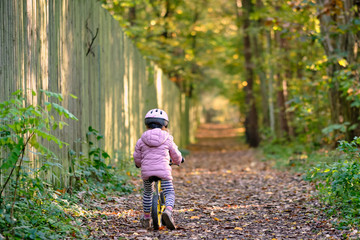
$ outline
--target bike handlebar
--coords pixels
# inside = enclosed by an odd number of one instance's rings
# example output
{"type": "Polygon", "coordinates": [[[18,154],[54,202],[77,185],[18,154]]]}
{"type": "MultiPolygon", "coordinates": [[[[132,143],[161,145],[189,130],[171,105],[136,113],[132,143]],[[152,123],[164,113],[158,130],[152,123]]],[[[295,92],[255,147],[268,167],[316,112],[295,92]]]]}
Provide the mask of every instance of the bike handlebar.
{"type": "MultiPolygon", "coordinates": [[[[181,163],[184,163],[185,161],[186,160],[182,157],[181,163]]],[[[170,161],[169,165],[171,165],[169,166],[173,165],[172,160],[171,158],[170,161]]]]}

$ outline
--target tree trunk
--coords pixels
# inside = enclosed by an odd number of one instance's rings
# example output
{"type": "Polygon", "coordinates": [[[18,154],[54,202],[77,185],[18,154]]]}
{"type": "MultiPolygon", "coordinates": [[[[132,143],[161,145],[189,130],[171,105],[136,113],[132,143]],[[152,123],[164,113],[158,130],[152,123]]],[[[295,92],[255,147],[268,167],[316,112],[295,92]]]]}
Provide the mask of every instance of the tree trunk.
{"type": "Polygon", "coordinates": [[[131,26],[134,26],[135,25],[136,15],[136,5],[133,5],[135,6],[129,8],[128,13],[128,20],[131,26]]]}
{"type": "Polygon", "coordinates": [[[250,13],[252,12],[253,6],[251,0],[242,0],[243,12],[243,47],[245,62],[245,77],[247,84],[244,88],[245,94],[245,102],[247,111],[245,121],[245,128],[246,140],[248,144],[252,147],[258,147],[260,140],[258,130],[258,117],[256,107],[255,99],[253,91],[254,77],[254,73],[252,59],[251,45],[249,32],[250,22],[250,13]]]}
{"type": "MultiPolygon", "coordinates": [[[[277,133],[278,137],[282,137],[289,138],[289,131],[288,118],[286,112],[287,107],[286,106],[286,98],[285,89],[287,85],[286,80],[283,76],[285,70],[283,66],[284,66],[283,62],[278,61],[276,77],[276,81],[277,113],[278,111],[277,120],[277,124],[278,128],[277,129],[277,133]]],[[[276,42],[280,45],[276,46],[281,50],[279,51],[285,51],[285,40],[280,36],[280,32],[276,31],[278,32],[275,32],[275,38],[276,42]]]]}
{"type": "MultiPolygon", "coordinates": [[[[258,34],[252,36],[253,49],[255,66],[256,66],[255,72],[259,76],[260,82],[261,99],[262,113],[263,113],[262,118],[262,123],[265,128],[270,128],[269,104],[268,81],[267,82],[266,72],[264,64],[265,57],[264,54],[264,49],[262,39],[264,34],[266,34],[265,30],[260,30],[258,34]]],[[[263,20],[261,18],[254,23],[255,27],[259,29],[261,28],[263,20]]],[[[256,0],[256,8],[259,9],[263,8],[262,0],[256,0]]]]}
{"type": "Polygon", "coordinates": [[[285,105],[286,100],[284,92],[284,84],[286,84],[285,80],[282,77],[281,73],[278,73],[276,78],[277,88],[277,103],[278,113],[279,137],[282,137],[289,138],[289,129],[286,112],[286,103],[285,105]]]}
{"type": "MultiPolygon", "coordinates": [[[[271,62],[270,57],[267,63],[269,68],[268,88],[269,92],[268,96],[269,96],[268,100],[269,106],[269,112],[270,128],[273,134],[275,133],[275,119],[274,102],[273,98],[274,94],[273,84],[274,80],[274,73],[272,61],[271,62]]],[[[272,43],[271,32],[268,32],[267,35],[267,51],[269,56],[273,55],[272,54],[272,43]]]]}
{"type": "MultiPolygon", "coordinates": [[[[287,105],[288,97],[288,84],[289,84],[291,80],[293,75],[293,71],[291,68],[291,63],[290,65],[291,60],[289,59],[288,54],[285,54],[284,59],[283,67],[285,74],[284,73],[284,78],[282,82],[282,87],[283,103],[282,103],[284,118],[284,123],[283,130],[287,133],[287,137],[294,137],[294,130],[289,123],[291,123],[291,115],[288,111],[288,103],[287,105]]],[[[290,52],[291,48],[290,50],[289,44],[286,38],[281,38],[280,41],[280,46],[282,51],[286,53],[286,52],[290,52]]]]}

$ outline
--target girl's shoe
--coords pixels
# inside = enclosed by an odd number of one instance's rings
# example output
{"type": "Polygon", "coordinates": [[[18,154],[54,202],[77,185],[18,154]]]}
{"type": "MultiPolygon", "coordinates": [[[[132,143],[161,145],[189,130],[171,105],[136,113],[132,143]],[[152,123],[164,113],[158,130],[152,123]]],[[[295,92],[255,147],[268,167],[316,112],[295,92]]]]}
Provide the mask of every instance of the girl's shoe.
{"type": "Polygon", "coordinates": [[[175,229],[175,225],[172,215],[172,211],[170,209],[166,208],[164,212],[162,214],[162,219],[161,219],[162,221],[168,229],[173,230],[175,229]]]}
{"type": "Polygon", "coordinates": [[[147,229],[150,228],[150,219],[143,218],[145,217],[143,215],[140,219],[140,222],[142,227],[147,229]]]}

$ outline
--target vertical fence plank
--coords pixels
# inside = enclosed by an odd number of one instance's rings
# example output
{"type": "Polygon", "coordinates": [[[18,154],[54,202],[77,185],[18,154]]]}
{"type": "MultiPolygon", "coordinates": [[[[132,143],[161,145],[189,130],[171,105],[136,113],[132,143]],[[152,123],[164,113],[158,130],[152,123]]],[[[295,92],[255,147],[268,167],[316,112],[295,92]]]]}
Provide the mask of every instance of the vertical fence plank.
{"type": "MultiPolygon", "coordinates": [[[[0,101],[6,100],[5,99],[5,86],[4,65],[4,61],[3,56],[5,55],[4,50],[5,46],[4,37],[5,28],[4,23],[4,17],[6,17],[5,12],[5,7],[6,1],[0,1],[0,32],[3,34],[0,34],[0,101]]],[[[0,185],[1,187],[4,183],[4,170],[0,169],[0,185]]],[[[5,153],[1,150],[0,155],[2,157],[3,157],[5,153]]],[[[0,160],[0,165],[2,165],[4,161],[0,160]]]]}

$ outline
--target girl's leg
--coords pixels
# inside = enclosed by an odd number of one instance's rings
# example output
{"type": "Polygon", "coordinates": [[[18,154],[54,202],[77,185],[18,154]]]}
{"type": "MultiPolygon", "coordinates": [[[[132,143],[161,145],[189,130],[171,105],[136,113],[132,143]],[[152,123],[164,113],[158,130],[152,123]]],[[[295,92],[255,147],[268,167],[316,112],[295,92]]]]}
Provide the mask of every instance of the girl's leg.
{"type": "Polygon", "coordinates": [[[170,209],[171,210],[173,209],[175,201],[175,193],[173,185],[172,180],[162,180],[161,184],[161,188],[163,189],[165,197],[165,202],[166,208],[170,209]]]}
{"type": "Polygon", "coordinates": [[[162,222],[168,229],[173,230],[175,229],[175,223],[172,215],[172,211],[174,206],[175,198],[175,194],[173,184],[171,180],[162,180],[162,184],[161,186],[162,188],[166,199],[165,200],[166,209],[164,211],[161,218],[162,222]]]}
{"type": "Polygon", "coordinates": [[[146,180],[143,181],[144,186],[143,199],[143,208],[145,216],[146,218],[147,216],[145,215],[149,214],[149,219],[150,217],[150,213],[152,202],[153,189],[153,185],[150,181],[146,180]]]}

